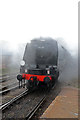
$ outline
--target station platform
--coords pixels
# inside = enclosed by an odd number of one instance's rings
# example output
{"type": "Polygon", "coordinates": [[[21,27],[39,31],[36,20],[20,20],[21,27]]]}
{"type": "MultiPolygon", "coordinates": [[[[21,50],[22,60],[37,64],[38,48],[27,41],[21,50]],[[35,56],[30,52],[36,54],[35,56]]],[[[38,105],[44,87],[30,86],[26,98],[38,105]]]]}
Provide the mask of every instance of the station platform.
{"type": "Polygon", "coordinates": [[[77,88],[69,87],[66,87],[62,88],[62,89],[60,93],[50,105],[43,114],[40,118],[78,118],[78,89],[77,88]]]}

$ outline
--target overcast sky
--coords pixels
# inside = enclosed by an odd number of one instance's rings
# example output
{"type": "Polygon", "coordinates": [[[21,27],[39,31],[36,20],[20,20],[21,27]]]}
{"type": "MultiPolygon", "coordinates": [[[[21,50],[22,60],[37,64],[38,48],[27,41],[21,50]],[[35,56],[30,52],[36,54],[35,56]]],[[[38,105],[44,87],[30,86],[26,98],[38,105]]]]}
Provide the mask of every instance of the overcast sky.
{"type": "Polygon", "coordinates": [[[77,51],[78,37],[78,1],[76,0],[1,0],[0,3],[0,40],[5,40],[11,42],[12,46],[10,47],[14,48],[16,47],[18,43],[22,43],[27,42],[33,38],[35,37],[44,36],[44,37],[49,36],[53,38],[63,38],[66,42],[68,45],[70,50],[75,53],[76,49],[77,51]],[[16,46],[13,46],[14,45],[16,46]]]}

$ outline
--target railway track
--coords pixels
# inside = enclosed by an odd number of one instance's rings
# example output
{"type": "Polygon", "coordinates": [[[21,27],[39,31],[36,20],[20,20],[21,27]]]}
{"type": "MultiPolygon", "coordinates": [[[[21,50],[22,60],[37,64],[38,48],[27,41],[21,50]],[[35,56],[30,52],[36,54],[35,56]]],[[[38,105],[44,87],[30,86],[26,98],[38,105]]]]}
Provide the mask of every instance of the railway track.
{"type": "Polygon", "coordinates": [[[0,76],[0,83],[7,81],[11,79],[17,78],[16,77],[16,76],[18,73],[14,74],[10,74],[12,75],[8,74],[7,74],[0,76]]]}
{"type": "Polygon", "coordinates": [[[0,83],[2,83],[11,79],[13,79],[17,77],[15,76],[7,76],[9,77],[5,77],[1,79],[0,78],[0,83]]]}
{"type": "MultiPolygon", "coordinates": [[[[41,92],[42,93],[37,92],[39,93],[34,93],[33,91],[33,93],[29,91],[27,90],[25,91],[21,94],[17,96],[8,102],[4,104],[0,107],[0,110],[4,111],[3,112],[3,118],[10,117],[11,118],[12,117],[13,119],[13,116],[15,120],[15,117],[17,120],[18,117],[27,119],[28,120],[29,120],[33,117],[36,112],[46,99],[46,98],[48,91],[46,94],[41,92]],[[33,94],[30,94],[28,93],[32,93],[33,94]],[[14,112],[14,115],[13,114],[14,112]]],[[[56,84],[55,86],[51,89],[55,89],[56,84]]]]}
{"type": "Polygon", "coordinates": [[[29,91],[27,90],[23,92],[12,99],[4,104],[0,106],[0,110],[4,111],[2,110],[4,110],[16,101],[18,100],[25,95],[29,93],[29,91]]]}
{"type": "MultiPolygon", "coordinates": [[[[16,78],[16,75],[12,74],[11,76],[7,75],[3,75],[3,76],[5,80],[5,81],[6,82],[2,83],[3,80],[1,80],[0,87],[0,95],[3,95],[11,91],[12,90],[19,88],[19,84],[17,80],[14,79],[15,82],[14,82],[10,79],[16,78]],[[8,79],[7,80],[7,78],[8,78],[8,79]],[[9,80],[11,81],[8,81],[9,80]],[[12,84],[12,82],[13,82],[13,83],[12,84]],[[10,83],[11,83],[11,84],[10,85],[10,83]]],[[[21,85],[24,87],[25,85],[25,83],[21,85]]],[[[1,76],[0,75],[0,77],[1,77],[1,76]]]]}
{"type": "Polygon", "coordinates": [[[13,82],[15,83],[12,83],[8,85],[4,86],[2,84],[2,88],[0,88],[0,91],[2,91],[16,84],[18,84],[18,82],[13,82]]]}
{"type": "Polygon", "coordinates": [[[45,101],[46,97],[46,95],[44,95],[37,104],[32,110],[25,118],[28,120],[30,120],[39,108],[43,103],[45,101]]]}
{"type": "MultiPolygon", "coordinates": [[[[1,87],[0,85],[0,98],[2,99],[2,103],[1,101],[0,106],[4,104],[5,102],[10,100],[15,97],[15,96],[19,94],[25,90],[25,84],[23,83],[21,87],[23,88],[21,89],[17,89],[20,88],[20,87],[18,82],[15,78],[14,81],[10,81],[12,80],[8,81],[4,82],[5,83],[0,83],[1,87]]],[[[6,75],[5,74],[5,76],[6,76],[6,75]]]]}
{"type": "MultiPolygon", "coordinates": [[[[46,97],[46,95],[45,95],[39,99],[37,103],[32,109],[30,112],[26,113],[25,118],[25,119],[30,120],[33,116],[35,113],[43,103],[45,101],[46,97]]],[[[0,107],[0,110],[4,111],[8,108],[10,107],[8,106],[13,106],[11,105],[25,95],[29,94],[31,92],[27,91],[26,91],[24,92],[18,96],[17,96],[10,101],[6,103],[0,107]]],[[[17,117],[19,117],[18,115],[17,117]]]]}
{"type": "MultiPolygon", "coordinates": [[[[0,95],[3,95],[15,89],[19,88],[19,85],[17,85],[15,86],[2,91],[0,91],[0,95]]],[[[24,88],[26,84],[22,84],[22,85],[24,88]]]]}
{"type": "Polygon", "coordinates": [[[9,73],[4,74],[0,75],[0,79],[2,77],[13,75],[20,73],[17,71],[17,72],[9,74],[9,73]]]}

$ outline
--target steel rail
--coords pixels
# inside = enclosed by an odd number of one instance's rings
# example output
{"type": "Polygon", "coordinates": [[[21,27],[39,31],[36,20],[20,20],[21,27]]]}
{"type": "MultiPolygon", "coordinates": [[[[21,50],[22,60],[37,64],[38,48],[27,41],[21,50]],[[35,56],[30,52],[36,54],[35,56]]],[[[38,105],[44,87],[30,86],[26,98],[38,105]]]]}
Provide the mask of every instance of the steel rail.
{"type": "MultiPolygon", "coordinates": [[[[44,96],[38,103],[32,110],[26,117],[26,120],[30,120],[34,115],[41,105],[42,105],[46,98],[46,96],[49,91],[48,90],[45,96],[44,94],[44,96]]],[[[57,84],[56,82],[55,85],[51,88],[54,89],[55,89],[55,88],[57,84]]]]}
{"type": "Polygon", "coordinates": [[[12,73],[14,74],[9,75],[11,74],[8,74],[0,76],[0,83],[5,82],[7,78],[7,82],[8,80],[16,78],[16,75],[19,73],[12,73]]]}
{"type": "Polygon", "coordinates": [[[15,76],[10,76],[0,79],[0,83],[7,81],[10,81],[8,80],[16,78],[16,74],[15,76]]]}
{"type": "Polygon", "coordinates": [[[45,100],[46,99],[46,95],[44,95],[44,96],[37,104],[32,110],[26,117],[27,120],[30,120],[33,116],[35,113],[39,108],[45,100]]]}
{"type": "Polygon", "coordinates": [[[14,72],[16,73],[8,74],[10,73],[2,74],[0,76],[1,77],[12,75],[18,74],[20,72],[14,72]]]}
{"type": "Polygon", "coordinates": [[[27,90],[23,92],[9,101],[4,104],[0,106],[0,110],[4,111],[2,110],[4,110],[9,106],[21,98],[31,92],[27,90]]]}
{"type": "MultiPolygon", "coordinates": [[[[6,90],[2,91],[0,91],[0,95],[2,95],[8,92],[17,88],[19,88],[19,85],[18,85],[16,86],[15,86],[6,90]]],[[[22,86],[27,84],[25,83],[26,84],[22,84],[22,86]]]]}
{"type": "Polygon", "coordinates": [[[10,91],[19,87],[19,85],[16,86],[3,91],[0,91],[0,95],[2,95],[10,91]]]}
{"type": "Polygon", "coordinates": [[[2,88],[0,88],[0,91],[2,91],[7,88],[11,86],[16,84],[17,83],[19,82],[15,82],[5,86],[2,85],[2,88]]]}

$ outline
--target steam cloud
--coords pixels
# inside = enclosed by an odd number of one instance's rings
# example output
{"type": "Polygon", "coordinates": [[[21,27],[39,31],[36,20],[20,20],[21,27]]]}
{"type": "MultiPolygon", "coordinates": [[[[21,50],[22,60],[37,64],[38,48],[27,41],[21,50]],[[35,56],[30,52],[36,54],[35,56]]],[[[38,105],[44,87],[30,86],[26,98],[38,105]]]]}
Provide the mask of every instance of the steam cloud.
{"type": "Polygon", "coordinates": [[[75,55],[71,54],[71,52],[69,48],[63,40],[57,39],[57,40],[59,44],[59,62],[60,76],[59,80],[64,83],[69,84],[67,85],[72,85],[77,87],[78,85],[78,58],[77,51],[75,51],[76,54],[75,55]],[[62,49],[63,47],[64,51],[62,49]]]}
{"type": "MultiPolygon", "coordinates": [[[[65,40],[57,39],[59,51],[57,52],[59,52],[58,55],[59,53],[58,60],[58,64],[59,62],[58,66],[60,71],[60,74],[59,81],[69,84],[75,84],[73,85],[77,84],[78,78],[78,58],[77,51],[75,55],[72,55],[70,50],[64,41],[65,40]]],[[[9,49],[10,44],[8,43],[10,42],[7,42],[3,41],[0,46],[2,46],[3,47],[2,52],[2,56],[7,56],[5,57],[1,57],[4,58],[3,61],[3,66],[5,61],[5,65],[6,63],[8,68],[9,66],[11,70],[12,68],[14,69],[16,68],[19,72],[20,62],[22,60],[26,44],[27,43],[23,44],[19,44],[17,45],[17,49],[13,50],[9,49]]]]}

